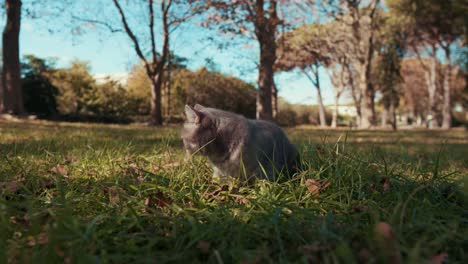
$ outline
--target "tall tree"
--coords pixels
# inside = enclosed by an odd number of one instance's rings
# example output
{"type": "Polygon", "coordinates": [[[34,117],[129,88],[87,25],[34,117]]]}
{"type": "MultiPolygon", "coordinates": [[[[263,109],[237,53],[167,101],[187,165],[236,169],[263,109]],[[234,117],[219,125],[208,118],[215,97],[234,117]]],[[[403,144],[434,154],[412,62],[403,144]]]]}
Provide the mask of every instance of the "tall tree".
{"type": "Polygon", "coordinates": [[[319,69],[330,64],[330,57],[331,42],[326,35],[327,34],[325,26],[316,24],[302,26],[282,35],[279,41],[278,58],[275,66],[280,70],[291,70],[297,68],[306,76],[316,89],[317,93],[317,101],[319,108],[319,118],[321,127],[325,127],[327,126],[325,114],[325,109],[321,92],[319,69]]]}
{"type": "Polygon", "coordinates": [[[108,21],[91,18],[85,18],[78,16],[73,16],[76,20],[103,26],[113,32],[124,32],[129,38],[138,57],[144,66],[145,72],[151,82],[151,92],[150,125],[161,125],[163,121],[162,112],[162,91],[164,80],[168,68],[168,63],[170,55],[170,34],[182,23],[193,17],[197,8],[189,5],[186,1],[176,0],[159,0],[161,1],[147,0],[144,1],[145,7],[141,8],[137,5],[141,3],[112,0],[112,3],[116,10],[118,15],[120,27],[116,27],[113,20],[108,21]],[[134,23],[135,17],[132,12],[136,9],[144,10],[148,19],[142,27],[142,23],[134,23]],[[162,41],[159,51],[157,49],[157,40],[156,27],[160,27],[162,41]],[[159,24],[155,21],[159,14],[160,19],[159,24]],[[159,13],[155,8],[159,8],[159,13]],[[149,41],[144,40],[149,38],[149,41]]]}
{"type": "Polygon", "coordinates": [[[347,69],[348,65],[347,58],[343,56],[343,57],[338,58],[338,60],[332,63],[329,67],[328,71],[327,71],[334,89],[334,108],[332,114],[332,120],[331,127],[335,129],[338,125],[338,114],[339,100],[344,91],[348,88],[351,88],[352,83],[351,82],[351,77],[347,69]]]}
{"type": "Polygon", "coordinates": [[[272,104],[272,91],[274,87],[274,65],[276,58],[276,39],[279,25],[283,22],[278,16],[279,0],[236,0],[232,1],[216,0],[206,0],[203,9],[215,12],[208,12],[207,24],[216,27],[224,32],[234,33],[237,35],[246,35],[253,36],[257,41],[259,45],[258,84],[256,115],[258,119],[262,119],[271,120],[273,117],[272,104]]]}
{"type": "Polygon", "coordinates": [[[343,42],[348,43],[348,55],[351,60],[353,71],[358,74],[354,79],[354,83],[359,86],[359,91],[354,91],[355,97],[359,97],[361,118],[360,123],[360,128],[369,128],[376,125],[376,117],[374,101],[375,97],[375,89],[372,80],[372,61],[374,57],[375,50],[377,49],[376,44],[380,20],[381,9],[379,8],[380,0],[371,0],[367,1],[359,0],[323,0],[322,9],[332,18],[335,23],[337,38],[341,38],[343,42]]]}
{"type": "MultiPolygon", "coordinates": [[[[443,0],[391,0],[388,5],[399,14],[411,18],[413,23],[414,35],[421,39],[423,45],[431,45],[434,54],[439,50],[443,51],[445,65],[443,75],[443,100],[442,115],[443,115],[442,128],[451,128],[451,108],[452,110],[451,96],[453,88],[452,79],[454,69],[453,50],[456,45],[467,30],[466,15],[468,8],[465,0],[453,0],[449,1],[443,0]]],[[[432,66],[436,63],[432,61],[432,66]]]]}
{"type": "Polygon", "coordinates": [[[1,79],[3,92],[0,92],[0,105],[0,112],[4,112],[16,114],[23,114],[24,112],[23,98],[21,88],[20,66],[19,49],[19,38],[21,19],[21,0],[5,0],[5,5],[7,18],[2,37],[3,50],[3,69],[1,79]]]}

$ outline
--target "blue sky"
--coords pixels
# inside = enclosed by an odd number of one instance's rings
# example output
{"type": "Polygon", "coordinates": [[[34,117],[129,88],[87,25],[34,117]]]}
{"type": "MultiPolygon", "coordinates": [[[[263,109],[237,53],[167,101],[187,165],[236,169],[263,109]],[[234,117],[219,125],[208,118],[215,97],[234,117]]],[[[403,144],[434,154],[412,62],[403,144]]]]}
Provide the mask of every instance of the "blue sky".
{"type": "MultiPolygon", "coordinates": [[[[85,33],[78,36],[65,29],[54,33],[50,33],[43,29],[45,25],[27,17],[23,17],[20,39],[20,55],[31,54],[40,57],[54,57],[58,59],[58,67],[66,66],[74,59],[88,61],[94,74],[119,74],[128,72],[138,60],[134,50],[127,36],[122,33],[109,33],[103,28],[87,28],[85,33]]],[[[193,23],[186,25],[173,33],[171,47],[177,55],[187,58],[189,69],[196,70],[206,64],[206,59],[210,59],[216,64],[218,69],[223,73],[235,76],[251,83],[255,83],[257,76],[256,61],[258,57],[258,52],[254,41],[241,45],[230,45],[226,48],[221,49],[214,43],[207,40],[208,36],[214,36],[217,44],[231,41],[193,23]]],[[[316,91],[310,82],[301,73],[279,73],[275,77],[280,96],[293,103],[315,104],[317,100],[316,91]]],[[[322,92],[325,104],[333,104],[333,89],[326,74],[322,69],[321,74],[322,92]]],[[[343,97],[340,101],[346,101],[343,97]]]]}

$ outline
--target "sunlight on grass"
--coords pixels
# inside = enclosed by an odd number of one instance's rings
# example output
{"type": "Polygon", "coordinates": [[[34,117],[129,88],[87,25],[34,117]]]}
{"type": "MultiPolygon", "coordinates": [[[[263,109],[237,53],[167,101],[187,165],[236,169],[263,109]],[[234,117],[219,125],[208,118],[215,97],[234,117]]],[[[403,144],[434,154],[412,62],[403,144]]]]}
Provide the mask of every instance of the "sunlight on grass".
{"type": "Polygon", "coordinates": [[[468,172],[468,146],[467,133],[463,131],[398,131],[328,131],[305,128],[289,129],[288,133],[303,154],[305,170],[293,179],[276,182],[259,181],[249,187],[221,187],[211,182],[211,169],[200,156],[186,162],[177,128],[158,128],[39,122],[0,123],[0,260],[10,262],[33,263],[40,259],[42,263],[71,262],[87,263],[92,262],[214,262],[235,263],[245,261],[253,263],[276,262],[385,262],[389,250],[375,237],[374,228],[378,222],[390,223],[396,238],[396,249],[406,263],[422,263],[441,253],[448,253],[450,263],[462,263],[468,258],[464,249],[468,248],[466,237],[468,231],[466,198],[460,187],[468,172]]]}

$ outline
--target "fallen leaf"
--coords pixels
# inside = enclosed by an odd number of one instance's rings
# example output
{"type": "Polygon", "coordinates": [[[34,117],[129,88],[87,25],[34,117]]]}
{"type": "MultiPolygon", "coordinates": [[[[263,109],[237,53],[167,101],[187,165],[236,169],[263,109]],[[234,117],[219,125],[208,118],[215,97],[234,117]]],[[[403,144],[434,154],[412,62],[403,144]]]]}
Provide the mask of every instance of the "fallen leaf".
{"type": "Polygon", "coordinates": [[[55,174],[61,175],[65,177],[68,177],[68,170],[66,166],[65,168],[65,166],[61,164],[57,164],[56,166],[51,169],[50,168],[50,172],[54,173],[55,174]]]}
{"type": "Polygon", "coordinates": [[[210,248],[211,246],[209,242],[203,240],[199,240],[197,243],[197,248],[198,248],[204,253],[208,253],[210,252],[210,248]]]}
{"type": "Polygon", "coordinates": [[[65,164],[71,164],[75,162],[79,161],[79,159],[77,159],[74,157],[70,155],[67,155],[65,162],[65,164]]]}
{"type": "Polygon", "coordinates": [[[180,166],[180,162],[174,162],[172,163],[171,163],[163,165],[164,168],[172,168],[180,166]]]}
{"type": "Polygon", "coordinates": [[[20,185],[19,185],[18,181],[9,181],[7,182],[0,182],[0,188],[3,192],[10,193],[10,194],[15,193],[20,189],[20,185]]]}
{"type": "Polygon", "coordinates": [[[381,245],[382,249],[386,256],[389,260],[389,263],[396,264],[402,263],[398,242],[394,233],[391,227],[388,223],[384,222],[379,222],[374,229],[375,234],[378,241],[381,245]]]}
{"type": "Polygon", "coordinates": [[[353,212],[358,213],[367,212],[369,208],[368,206],[364,205],[358,205],[356,206],[355,206],[352,208],[353,212]]]}
{"type": "Polygon", "coordinates": [[[313,195],[317,195],[319,194],[320,186],[319,182],[313,179],[307,179],[305,183],[306,185],[306,186],[311,193],[313,195]]]}
{"type": "Polygon", "coordinates": [[[145,199],[145,205],[149,208],[153,208],[158,207],[162,208],[165,207],[171,203],[172,203],[172,199],[171,199],[164,195],[164,193],[160,191],[157,192],[151,195],[145,199]]]}
{"type": "Polygon", "coordinates": [[[40,180],[40,184],[42,189],[46,189],[55,187],[55,182],[54,180],[50,178],[45,178],[45,177],[40,180]]]}
{"type": "Polygon", "coordinates": [[[235,201],[245,205],[249,205],[250,204],[250,200],[246,199],[248,198],[242,197],[236,197],[235,201]]]}
{"type": "Polygon", "coordinates": [[[227,185],[221,185],[220,187],[211,193],[209,193],[208,192],[207,197],[209,200],[218,199],[218,200],[221,198],[217,196],[219,196],[221,192],[225,192],[229,190],[229,186],[227,185]]]}
{"type": "Polygon", "coordinates": [[[309,191],[313,196],[319,195],[320,193],[320,192],[329,187],[331,183],[328,181],[322,180],[318,181],[314,179],[307,179],[305,183],[305,184],[309,191]]]}
{"type": "Polygon", "coordinates": [[[371,259],[372,255],[370,251],[366,248],[362,248],[358,253],[358,257],[361,263],[366,263],[371,259]]]}
{"type": "Polygon", "coordinates": [[[142,174],[142,170],[136,165],[138,164],[132,163],[126,168],[126,174],[132,175],[136,175],[140,176],[142,174]]]}
{"type": "Polygon", "coordinates": [[[445,253],[442,253],[438,255],[432,256],[431,259],[431,263],[434,264],[442,264],[447,262],[448,260],[448,254],[444,252],[445,253]]]}
{"type": "Polygon", "coordinates": [[[104,187],[103,190],[104,192],[109,194],[109,203],[112,205],[116,205],[119,203],[120,199],[120,193],[122,189],[120,187],[116,187],[115,186],[111,187],[104,187]]]}
{"type": "Polygon", "coordinates": [[[385,177],[381,179],[380,182],[382,184],[383,188],[383,192],[387,192],[389,191],[391,187],[391,183],[389,178],[387,177],[385,177]]]}

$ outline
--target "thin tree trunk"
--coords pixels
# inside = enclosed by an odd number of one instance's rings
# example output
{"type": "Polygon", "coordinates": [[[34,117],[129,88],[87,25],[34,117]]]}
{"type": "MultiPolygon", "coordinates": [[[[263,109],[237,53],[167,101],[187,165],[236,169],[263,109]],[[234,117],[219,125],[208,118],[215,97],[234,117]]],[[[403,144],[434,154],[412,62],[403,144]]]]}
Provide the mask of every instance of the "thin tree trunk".
{"type": "Polygon", "coordinates": [[[390,107],[389,111],[390,115],[390,122],[392,126],[392,128],[395,132],[397,129],[396,112],[396,108],[395,95],[392,94],[390,107]]]}
{"type": "Polygon", "coordinates": [[[452,67],[450,57],[450,50],[449,46],[444,49],[445,51],[445,56],[446,66],[444,71],[443,94],[443,106],[442,113],[443,115],[442,128],[449,129],[451,126],[452,121],[451,114],[451,87],[452,67]]]}
{"type": "Polygon", "coordinates": [[[317,97],[319,108],[319,112],[320,126],[323,128],[327,126],[326,120],[325,109],[322,98],[320,86],[316,86],[317,90],[317,97]]]}
{"type": "Polygon", "coordinates": [[[332,120],[331,127],[333,128],[337,128],[337,124],[338,112],[339,101],[340,93],[336,92],[338,93],[335,93],[334,107],[332,115],[332,120]]]}
{"type": "Polygon", "coordinates": [[[435,97],[437,89],[436,79],[437,69],[437,62],[435,57],[435,53],[434,51],[432,59],[431,57],[431,63],[427,72],[426,70],[426,82],[428,89],[429,100],[428,111],[428,115],[427,119],[428,123],[428,127],[431,128],[439,127],[438,121],[436,117],[437,109],[436,100],[435,102],[435,97]]]}
{"type": "Polygon", "coordinates": [[[2,80],[3,92],[3,107],[0,103],[0,111],[3,112],[15,114],[23,114],[24,112],[23,97],[21,89],[20,69],[19,50],[19,38],[21,18],[21,0],[5,0],[7,19],[3,33],[3,68],[1,82],[2,80]]]}
{"type": "Polygon", "coordinates": [[[171,116],[171,70],[170,61],[169,59],[168,64],[169,64],[167,68],[167,75],[165,95],[166,95],[166,116],[169,117],[171,116]]]}
{"type": "Polygon", "coordinates": [[[309,75],[305,69],[302,69],[302,71],[311,82],[317,90],[317,101],[319,108],[319,117],[320,127],[325,127],[327,126],[326,121],[325,108],[323,103],[323,99],[321,94],[321,90],[319,76],[319,66],[318,64],[310,65],[310,69],[313,74],[313,78],[309,75]]]}
{"type": "Polygon", "coordinates": [[[275,83],[276,82],[273,82],[272,89],[272,113],[273,119],[276,119],[278,111],[278,104],[277,87],[275,83]]]}
{"type": "Polygon", "coordinates": [[[368,59],[360,73],[360,82],[359,82],[361,94],[362,97],[360,106],[361,110],[361,117],[360,128],[370,128],[375,126],[375,114],[374,99],[375,95],[373,87],[371,83],[370,76],[370,63],[371,58],[368,59]]]}
{"type": "Polygon", "coordinates": [[[385,128],[387,126],[388,122],[389,107],[390,106],[386,105],[385,104],[384,109],[382,113],[382,122],[381,126],[385,128]]]}

